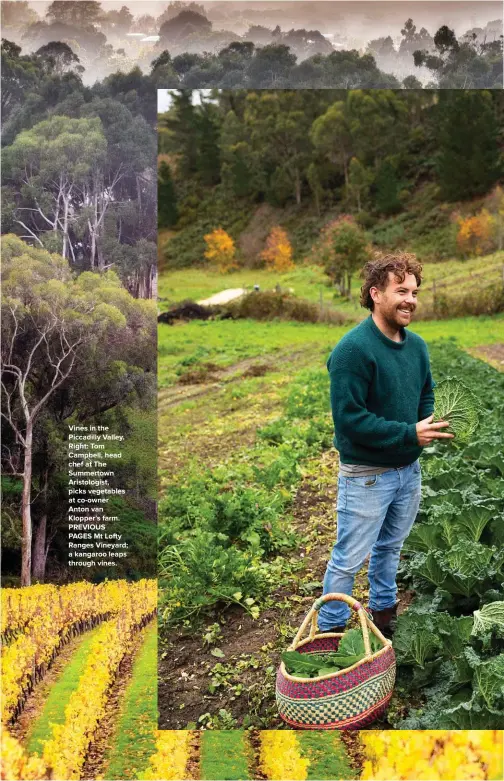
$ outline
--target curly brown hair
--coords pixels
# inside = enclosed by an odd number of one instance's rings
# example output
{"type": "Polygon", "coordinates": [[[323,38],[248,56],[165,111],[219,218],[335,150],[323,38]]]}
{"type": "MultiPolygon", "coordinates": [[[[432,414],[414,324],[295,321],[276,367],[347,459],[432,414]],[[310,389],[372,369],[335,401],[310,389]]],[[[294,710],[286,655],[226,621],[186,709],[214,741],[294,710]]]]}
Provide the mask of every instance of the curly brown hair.
{"type": "Polygon", "coordinates": [[[361,306],[373,311],[374,307],[374,303],[370,294],[370,288],[376,287],[383,292],[389,283],[389,271],[393,273],[398,282],[403,282],[407,273],[415,275],[417,286],[420,287],[422,279],[422,266],[416,259],[415,255],[408,253],[393,253],[395,254],[375,255],[374,259],[368,262],[361,271],[361,276],[364,280],[361,290],[360,300],[361,306]]]}

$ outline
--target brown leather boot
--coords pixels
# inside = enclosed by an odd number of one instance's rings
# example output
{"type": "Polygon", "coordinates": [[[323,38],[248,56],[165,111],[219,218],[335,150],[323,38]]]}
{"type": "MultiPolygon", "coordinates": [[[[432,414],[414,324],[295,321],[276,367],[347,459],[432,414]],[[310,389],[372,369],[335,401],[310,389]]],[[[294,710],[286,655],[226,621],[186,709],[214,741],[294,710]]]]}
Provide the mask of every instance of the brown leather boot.
{"type": "Polygon", "coordinates": [[[392,639],[396,627],[397,615],[397,604],[392,607],[381,610],[372,610],[371,613],[373,622],[375,625],[387,639],[392,639]]]}

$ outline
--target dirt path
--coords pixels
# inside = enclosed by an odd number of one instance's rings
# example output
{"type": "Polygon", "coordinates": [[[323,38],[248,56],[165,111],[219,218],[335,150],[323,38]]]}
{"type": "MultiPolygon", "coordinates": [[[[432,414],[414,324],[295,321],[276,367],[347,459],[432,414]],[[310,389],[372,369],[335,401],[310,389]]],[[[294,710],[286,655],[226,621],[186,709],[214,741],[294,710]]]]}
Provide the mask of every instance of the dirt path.
{"type": "Polygon", "coordinates": [[[246,288],[236,288],[234,289],[227,289],[215,294],[208,298],[198,301],[197,303],[204,306],[222,305],[227,303],[240,297],[246,293],[246,288]]]}
{"type": "Polygon", "coordinates": [[[481,345],[473,348],[467,349],[467,352],[474,357],[478,358],[487,362],[499,371],[504,372],[504,343],[496,343],[498,344],[486,345],[481,345]]]}

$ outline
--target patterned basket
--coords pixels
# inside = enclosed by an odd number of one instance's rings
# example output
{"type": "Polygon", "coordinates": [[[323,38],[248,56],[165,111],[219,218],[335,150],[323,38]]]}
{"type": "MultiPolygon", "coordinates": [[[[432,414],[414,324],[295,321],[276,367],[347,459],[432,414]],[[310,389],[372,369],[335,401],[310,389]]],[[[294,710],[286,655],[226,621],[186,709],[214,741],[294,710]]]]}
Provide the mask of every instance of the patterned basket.
{"type": "Polygon", "coordinates": [[[290,675],[282,662],[278,671],[276,683],[276,701],[281,718],[293,727],[301,729],[359,729],[367,726],[384,712],[392,695],[396,671],[395,655],[391,644],[375,626],[360,604],[353,598],[341,593],[329,593],[316,600],[303,622],[288,651],[297,650],[301,653],[319,653],[336,651],[342,634],[333,633],[317,634],[317,620],[318,612],[324,602],[332,600],[344,601],[358,613],[364,639],[365,657],[353,666],[326,675],[308,679],[290,675]],[[368,627],[383,644],[383,648],[372,654],[370,646],[368,627]],[[300,640],[310,621],[311,625],[308,639],[300,640]]]}

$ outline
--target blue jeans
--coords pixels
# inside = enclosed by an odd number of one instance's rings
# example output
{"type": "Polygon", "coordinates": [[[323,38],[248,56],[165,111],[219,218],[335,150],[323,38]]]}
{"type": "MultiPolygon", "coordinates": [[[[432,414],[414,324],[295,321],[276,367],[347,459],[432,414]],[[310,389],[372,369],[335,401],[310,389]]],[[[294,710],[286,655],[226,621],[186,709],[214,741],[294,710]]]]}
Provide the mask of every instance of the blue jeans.
{"type": "MultiPolygon", "coordinates": [[[[337,507],[337,540],[327,567],[323,585],[323,593],[340,592],[351,596],[355,576],[362,567],[367,556],[371,553],[368,571],[370,588],[369,597],[369,607],[373,610],[380,610],[395,606],[397,592],[396,577],[401,548],[412,527],[419,509],[421,488],[421,477],[420,464],[417,459],[413,464],[375,475],[363,477],[339,477],[337,507]]],[[[350,610],[346,603],[331,601],[324,604],[319,612],[318,626],[322,630],[328,630],[335,626],[344,626],[349,617],[350,610]]]]}

